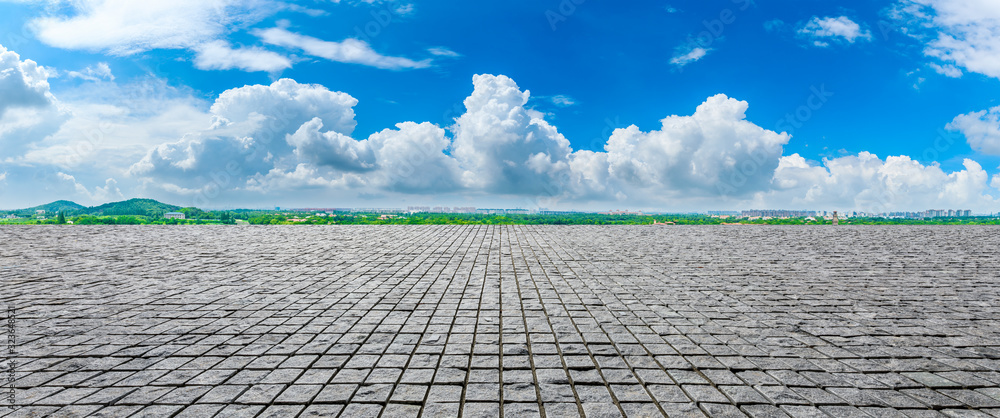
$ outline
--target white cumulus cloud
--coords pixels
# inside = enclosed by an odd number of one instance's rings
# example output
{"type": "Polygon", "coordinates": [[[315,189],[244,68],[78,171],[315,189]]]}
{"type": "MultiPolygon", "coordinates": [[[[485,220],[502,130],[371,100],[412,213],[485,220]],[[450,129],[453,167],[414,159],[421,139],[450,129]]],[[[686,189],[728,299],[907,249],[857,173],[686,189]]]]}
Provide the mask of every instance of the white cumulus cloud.
{"type": "MultiPolygon", "coordinates": [[[[925,43],[924,55],[963,68],[969,71],[993,77],[1000,78],[1000,2],[992,0],[903,0],[896,3],[891,13],[900,23],[908,34],[925,43]]],[[[949,71],[942,73],[952,77],[955,71],[949,71]]]]}
{"type": "Polygon", "coordinates": [[[967,139],[969,145],[975,150],[984,154],[993,155],[1000,155],[1000,105],[983,111],[973,112],[957,116],[945,127],[950,130],[960,131],[967,139]]]}
{"type": "Polygon", "coordinates": [[[568,140],[553,126],[544,120],[542,113],[524,108],[530,96],[530,92],[520,90],[515,82],[506,76],[476,75],[473,79],[474,91],[464,102],[467,112],[458,118],[453,128],[454,136],[452,155],[457,158],[463,169],[462,180],[466,187],[504,194],[531,194],[546,193],[569,167],[569,156],[572,151],[568,140]]]}
{"type": "Polygon", "coordinates": [[[287,143],[294,147],[294,153],[301,160],[312,162],[317,165],[326,166],[343,171],[361,172],[373,170],[375,166],[375,154],[366,141],[356,141],[351,137],[335,131],[321,132],[323,125],[322,119],[314,118],[304,124],[293,134],[287,136],[287,143]]]}
{"type": "Polygon", "coordinates": [[[791,207],[832,208],[851,208],[875,213],[933,208],[953,208],[962,207],[983,210],[995,204],[995,199],[988,194],[988,175],[977,162],[969,159],[964,160],[964,170],[946,173],[937,165],[925,166],[907,156],[891,156],[883,160],[871,153],[863,152],[855,156],[848,156],[824,160],[821,164],[810,163],[797,154],[782,157],[774,176],[775,190],[770,194],[771,202],[791,207]]]}
{"type": "Polygon", "coordinates": [[[48,79],[50,75],[48,70],[29,59],[21,60],[19,54],[8,50],[0,44],[0,98],[0,117],[2,117],[8,109],[19,108],[43,108],[53,104],[54,98],[49,91],[48,79]]]}
{"type": "Polygon", "coordinates": [[[269,85],[254,85],[228,90],[222,93],[211,107],[212,123],[207,129],[188,133],[178,140],[164,143],[150,149],[146,156],[128,168],[131,175],[145,179],[156,187],[162,187],[165,182],[182,189],[197,192],[209,187],[228,188],[242,188],[247,177],[271,170],[294,152],[294,146],[286,142],[286,136],[295,132],[305,123],[317,118],[329,128],[343,135],[350,135],[355,126],[353,107],[358,101],[345,93],[333,92],[319,85],[301,84],[289,79],[280,79],[269,85]]]}
{"type": "Polygon", "coordinates": [[[123,200],[124,196],[118,186],[117,181],[113,178],[106,179],[103,187],[95,186],[92,192],[85,185],[78,182],[74,176],[59,171],[56,175],[61,180],[71,183],[73,186],[77,196],[76,198],[82,198],[89,202],[105,202],[115,200],[123,200]]]}
{"type": "Polygon", "coordinates": [[[28,59],[22,60],[18,54],[0,45],[0,158],[19,156],[34,144],[57,130],[65,120],[67,116],[51,93],[48,81],[50,75],[49,70],[28,59]]]}
{"type": "Polygon", "coordinates": [[[461,189],[459,178],[460,169],[456,160],[445,153],[451,144],[444,129],[430,123],[403,122],[396,125],[396,129],[387,129],[371,135],[367,140],[377,155],[378,169],[373,175],[372,185],[387,190],[408,193],[428,193],[453,192],[461,189]]]}
{"type": "Polygon", "coordinates": [[[781,156],[783,146],[791,139],[788,134],[766,130],[746,120],[747,102],[732,99],[720,94],[709,98],[690,116],[671,116],[662,120],[662,127],[659,131],[644,132],[634,125],[614,131],[606,146],[611,175],[635,187],[661,191],[667,194],[715,194],[719,196],[738,196],[766,189],[781,156]]]}

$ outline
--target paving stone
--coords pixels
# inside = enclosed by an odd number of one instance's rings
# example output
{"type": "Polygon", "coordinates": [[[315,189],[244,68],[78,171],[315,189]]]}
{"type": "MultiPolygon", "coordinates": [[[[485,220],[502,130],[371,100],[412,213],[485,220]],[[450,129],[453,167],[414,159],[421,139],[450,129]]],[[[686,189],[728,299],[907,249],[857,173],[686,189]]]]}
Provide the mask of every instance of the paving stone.
{"type": "Polygon", "coordinates": [[[123,398],[130,393],[136,390],[136,388],[130,388],[108,387],[100,390],[78,401],[79,404],[103,404],[101,405],[111,404],[123,398]]]}
{"type": "Polygon", "coordinates": [[[779,405],[806,405],[810,403],[803,397],[794,392],[789,388],[781,386],[757,386],[753,388],[761,393],[773,403],[779,405]]]}
{"type": "Polygon", "coordinates": [[[744,405],[739,408],[749,416],[753,418],[779,418],[788,417],[788,414],[777,407],[772,405],[757,404],[755,405],[744,405]]]}
{"type": "Polygon", "coordinates": [[[763,404],[770,403],[765,397],[751,387],[743,386],[719,386],[719,390],[725,394],[734,403],[739,405],[752,404],[763,404]]]}
{"type": "Polygon", "coordinates": [[[779,407],[790,416],[794,418],[827,418],[831,416],[817,408],[814,406],[790,405],[783,405],[779,407]]]}
{"type": "Polygon", "coordinates": [[[299,416],[300,417],[329,418],[333,418],[338,416],[342,410],[343,406],[341,405],[325,405],[316,404],[306,407],[299,416]]]}
{"type": "Polygon", "coordinates": [[[577,386],[575,389],[581,403],[614,403],[614,401],[606,386],[577,386]]]}
{"type": "Polygon", "coordinates": [[[342,384],[331,384],[323,387],[319,394],[314,398],[313,402],[320,403],[345,403],[349,401],[359,386],[360,385],[342,384]]]}
{"type": "Polygon", "coordinates": [[[136,389],[121,399],[116,402],[116,404],[135,405],[147,405],[151,403],[155,400],[165,395],[175,389],[172,387],[159,387],[151,386],[136,389]]]}
{"type": "Polygon", "coordinates": [[[612,384],[611,387],[613,393],[619,402],[644,402],[651,403],[652,401],[649,395],[642,385],[634,384],[630,385],[612,384]]]}
{"type": "Polygon", "coordinates": [[[694,403],[672,403],[664,402],[659,404],[668,417],[682,417],[693,418],[704,417],[706,416],[698,406],[694,403]]]}
{"type": "Polygon", "coordinates": [[[646,402],[628,402],[619,404],[625,413],[625,416],[629,418],[636,417],[661,417],[663,414],[656,403],[646,402]]]}
{"type": "Polygon", "coordinates": [[[98,418],[106,418],[129,417],[133,416],[144,407],[136,405],[128,406],[120,405],[118,406],[104,406],[88,415],[88,416],[98,418]]]}
{"type": "Polygon", "coordinates": [[[820,406],[819,409],[831,416],[835,417],[854,418],[854,417],[861,418],[866,418],[870,416],[863,411],[853,406],[820,406]]]}
{"type": "Polygon", "coordinates": [[[96,411],[100,409],[101,407],[97,405],[69,405],[71,406],[66,406],[59,409],[52,414],[53,416],[66,417],[78,417],[91,416],[96,411]]]}
{"type": "Polygon", "coordinates": [[[954,388],[961,387],[961,384],[955,382],[933,373],[925,372],[903,372],[902,375],[920,383],[928,387],[935,388],[954,388]]]}
{"type": "Polygon", "coordinates": [[[875,417],[905,418],[907,417],[904,413],[896,409],[891,408],[869,407],[861,407],[858,409],[870,416],[875,417]]]}
{"type": "Polygon", "coordinates": [[[381,413],[384,407],[383,405],[375,404],[352,403],[347,405],[342,411],[341,416],[363,418],[377,418],[381,413]]]}
{"type": "Polygon", "coordinates": [[[185,407],[177,405],[150,405],[143,408],[134,414],[133,417],[151,418],[172,416],[185,407]]]}
{"type": "Polygon", "coordinates": [[[647,387],[654,397],[658,402],[679,403],[685,403],[693,401],[681,388],[680,386],[668,385],[651,385],[647,387]]]}
{"type": "Polygon", "coordinates": [[[585,415],[590,418],[607,418],[622,417],[623,415],[616,405],[612,403],[590,403],[584,402],[582,405],[585,415]]]}
{"type": "Polygon", "coordinates": [[[423,385],[402,384],[395,387],[389,401],[399,403],[423,403],[423,402],[428,391],[429,386],[423,385]]]}
{"type": "Polygon", "coordinates": [[[938,392],[959,401],[968,406],[975,408],[1000,408],[1000,400],[993,398],[972,390],[958,390],[940,389],[938,392]]]}
{"type": "Polygon", "coordinates": [[[534,384],[526,383],[516,383],[514,384],[505,384],[503,387],[503,398],[505,402],[537,402],[537,396],[534,384]]]}
{"type": "Polygon", "coordinates": [[[194,418],[212,416],[225,407],[225,405],[217,404],[199,404],[195,405],[190,405],[186,407],[173,417],[194,418]]]}
{"type": "Polygon", "coordinates": [[[236,400],[237,403],[250,404],[270,404],[284,389],[286,385],[274,384],[258,384],[250,387],[240,396],[236,400]]]}
{"type": "Polygon", "coordinates": [[[200,403],[231,403],[245,391],[250,387],[246,385],[222,385],[214,387],[210,390],[197,401],[200,403]]]}
{"type": "Polygon", "coordinates": [[[35,415],[152,416],[427,416],[580,416],[730,416],[1000,416],[1000,330],[993,326],[1000,313],[1000,262],[989,249],[1000,245],[1000,237],[992,227],[747,227],[697,226],[670,228],[639,226],[413,226],[392,226],[150,228],[119,226],[0,228],[5,257],[18,260],[19,269],[0,269],[0,304],[19,306],[19,368],[15,388],[22,412],[35,415]]]}
{"type": "MultiPolygon", "coordinates": [[[[493,402],[500,402],[501,398],[500,384],[470,384],[466,386],[465,397],[466,401],[493,402]]],[[[423,392],[427,391],[425,386],[423,392]]]]}
{"type": "Polygon", "coordinates": [[[935,408],[954,407],[960,407],[964,405],[962,403],[952,398],[927,388],[920,389],[906,389],[900,390],[900,392],[924,404],[935,408]]]}
{"type": "Polygon", "coordinates": [[[290,385],[273,401],[277,404],[309,404],[312,399],[323,389],[323,385],[290,385]]]}
{"type": "Polygon", "coordinates": [[[699,406],[711,417],[727,417],[732,418],[739,417],[743,417],[747,416],[734,405],[717,403],[703,403],[699,406]]]}
{"type": "Polygon", "coordinates": [[[547,416],[558,417],[582,416],[582,412],[580,412],[579,406],[575,403],[544,403],[542,408],[547,416]]]}
{"type": "Polygon", "coordinates": [[[507,403],[503,405],[503,410],[504,416],[515,417],[524,417],[526,418],[541,417],[540,406],[536,403],[507,403]]]}
{"type": "Polygon", "coordinates": [[[229,404],[214,416],[220,418],[232,418],[255,417],[266,407],[262,405],[229,404]]]}
{"type": "Polygon", "coordinates": [[[490,418],[500,416],[501,407],[499,403],[478,402],[467,402],[463,404],[462,411],[462,416],[465,417],[490,418]]]}
{"type": "Polygon", "coordinates": [[[443,418],[460,416],[461,404],[457,402],[451,403],[429,403],[424,406],[422,417],[428,417],[443,418]]]}
{"type": "Polygon", "coordinates": [[[944,415],[949,417],[976,418],[988,418],[992,416],[992,415],[980,411],[964,409],[946,409],[941,411],[944,415]]]}

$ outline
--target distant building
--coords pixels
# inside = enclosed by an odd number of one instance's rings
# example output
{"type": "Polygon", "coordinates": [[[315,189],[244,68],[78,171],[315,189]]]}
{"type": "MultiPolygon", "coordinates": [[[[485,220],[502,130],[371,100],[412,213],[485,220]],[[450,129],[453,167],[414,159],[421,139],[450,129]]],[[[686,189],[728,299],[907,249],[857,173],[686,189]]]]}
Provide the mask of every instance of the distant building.
{"type": "Polygon", "coordinates": [[[618,210],[610,210],[608,211],[604,212],[600,212],[597,214],[606,215],[643,215],[645,214],[641,211],[618,210]]]}
{"type": "Polygon", "coordinates": [[[164,218],[167,219],[177,219],[182,220],[186,219],[184,213],[176,212],[170,212],[164,214],[164,218]]]}
{"type": "Polygon", "coordinates": [[[407,212],[400,208],[353,208],[350,212],[359,213],[386,214],[391,214],[403,213],[407,212]]]}
{"type": "Polygon", "coordinates": [[[44,215],[46,212],[46,210],[37,210],[35,211],[37,215],[44,215]]]}
{"type": "Polygon", "coordinates": [[[739,216],[747,218],[777,218],[781,219],[792,218],[803,218],[817,215],[815,211],[797,210],[761,210],[742,210],[739,216]]]}
{"type": "Polygon", "coordinates": [[[518,214],[528,214],[530,210],[526,209],[512,209],[490,208],[483,208],[481,209],[476,209],[474,213],[480,214],[495,215],[518,214]]]}

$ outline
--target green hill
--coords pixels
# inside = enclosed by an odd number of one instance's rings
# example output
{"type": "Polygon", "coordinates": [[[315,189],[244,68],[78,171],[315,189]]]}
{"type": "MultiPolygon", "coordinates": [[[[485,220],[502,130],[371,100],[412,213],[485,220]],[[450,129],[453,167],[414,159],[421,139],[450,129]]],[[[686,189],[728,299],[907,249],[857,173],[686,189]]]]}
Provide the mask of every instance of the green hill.
{"type": "Polygon", "coordinates": [[[61,211],[67,214],[75,214],[82,213],[88,208],[84,206],[71,201],[60,200],[54,202],[34,207],[10,211],[10,213],[27,216],[34,215],[39,210],[44,210],[46,214],[54,214],[61,211]]]}
{"type": "Polygon", "coordinates": [[[165,213],[178,211],[182,207],[162,203],[152,199],[142,199],[137,198],[119,202],[114,202],[94,207],[86,208],[85,213],[98,216],[123,215],[153,216],[157,217],[161,216],[165,213]]]}
{"type": "Polygon", "coordinates": [[[38,210],[44,210],[47,216],[53,216],[61,211],[68,216],[86,215],[105,216],[116,216],[127,215],[160,217],[165,213],[179,211],[182,207],[162,203],[152,199],[141,199],[137,198],[119,202],[114,202],[92,207],[88,207],[69,201],[61,200],[46,204],[33,207],[2,212],[25,217],[33,217],[38,210]]]}

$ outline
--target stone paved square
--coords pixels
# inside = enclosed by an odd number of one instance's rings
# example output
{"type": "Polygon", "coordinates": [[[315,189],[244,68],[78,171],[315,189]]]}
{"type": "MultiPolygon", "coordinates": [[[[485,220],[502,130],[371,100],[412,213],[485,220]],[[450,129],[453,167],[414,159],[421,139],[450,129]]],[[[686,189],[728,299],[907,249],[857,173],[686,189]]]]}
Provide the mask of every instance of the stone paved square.
{"type": "Polygon", "coordinates": [[[16,411],[0,401],[0,416],[361,417],[762,416],[1000,416],[1000,229],[990,227],[594,226],[83,227],[0,227],[0,305],[11,346],[5,347],[1,375],[13,383],[16,411]]]}

